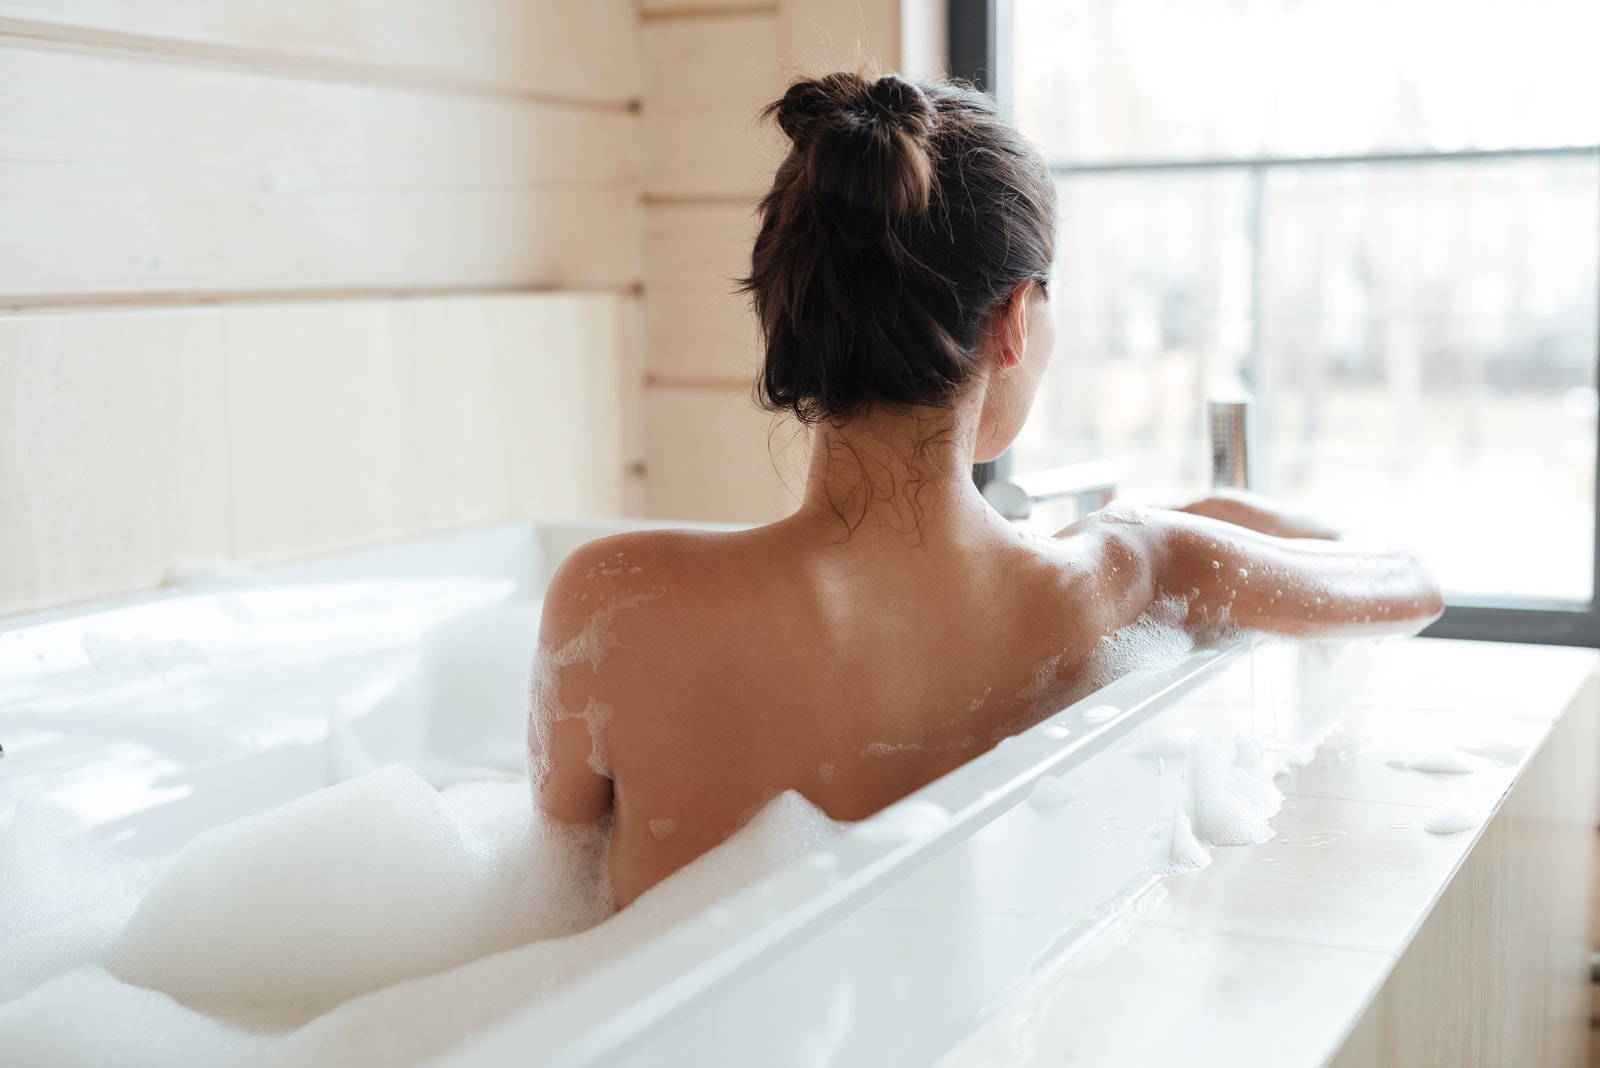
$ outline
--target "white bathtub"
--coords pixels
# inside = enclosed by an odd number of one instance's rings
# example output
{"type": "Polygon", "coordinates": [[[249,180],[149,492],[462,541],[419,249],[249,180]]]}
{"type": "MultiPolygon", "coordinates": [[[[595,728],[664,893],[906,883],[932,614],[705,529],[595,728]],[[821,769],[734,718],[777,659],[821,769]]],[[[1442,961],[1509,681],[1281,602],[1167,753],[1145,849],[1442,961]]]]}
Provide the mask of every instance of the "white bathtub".
{"type": "MultiPolygon", "coordinates": [[[[953,1053],[1003,1006],[1066,962],[1075,947],[1150,886],[1171,854],[1175,810],[1194,801],[1192,737],[1248,736],[1271,753],[1306,747],[1330,725],[1362,672],[1345,670],[1365,647],[1274,644],[1198,652],[1183,663],[1124,679],[950,774],[799,864],[765,879],[507,1019],[442,1060],[452,1064],[523,1064],[535,1048],[541,1063],[754,1063],[925,1064],[953,1053]]],[[[186,584],[142,596],[0,623],[0,786],[70,810],[85,832],[135,858],[168,856],[201,831],[264,810],[381,763],[411,763],[438,785],[481,774],[521,774],[525,684],[545,577],[571,547],[624,524],[551,523],[491,528],[272,569],[260,575],[200,567],[186,584]],[[472,717],[430,717],[433,708],[478,709],[472,717]]]]}

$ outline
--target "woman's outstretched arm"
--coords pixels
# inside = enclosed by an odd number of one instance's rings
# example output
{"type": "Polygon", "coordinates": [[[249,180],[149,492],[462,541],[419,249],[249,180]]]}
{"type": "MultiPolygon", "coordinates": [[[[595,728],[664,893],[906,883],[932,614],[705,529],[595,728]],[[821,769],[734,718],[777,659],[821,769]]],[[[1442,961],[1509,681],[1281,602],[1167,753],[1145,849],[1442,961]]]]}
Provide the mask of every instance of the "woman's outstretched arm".
{"type": "Polygon", "coordinates": [[[1223,521],[1262,533],[1284,538],[1307,538],[1327,540],[1348,540],[1348,535],[1317,517],[1289,508],[1265,496],[1241,490],[1217,489],[1207,496],[1173,510],[1223,521]]]}
{"type": "Polygon", "coordinates": [[[1062,539],[1085,539],[1087,549],[1113,550],[1134,562],[1133,581],[1142,585],[1131,601],[1148,605],[1176,598],[1187,606],[1185,622],[1194,631],[1221,631],[1235,627],[1298,637],[1320,637],[1414,633],[1440,615],[1444,606],[1438,582],[1410,548],[1371,540],[1345,539],[1332,530],[1247,495],[1232,495],[1173,510],[1113,505],[1062,531],[1062,539]],[[1261,530],[1294,532],[1296,537],[1261,530]]]}

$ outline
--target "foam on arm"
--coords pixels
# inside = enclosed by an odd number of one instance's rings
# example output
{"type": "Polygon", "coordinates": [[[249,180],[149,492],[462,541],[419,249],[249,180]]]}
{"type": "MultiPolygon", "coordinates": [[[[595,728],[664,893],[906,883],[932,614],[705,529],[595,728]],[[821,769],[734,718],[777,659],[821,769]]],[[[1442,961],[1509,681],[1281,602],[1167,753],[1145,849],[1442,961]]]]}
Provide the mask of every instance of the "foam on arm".
{"type": "Polygon", "coordinates": [[[1378,543],[1279,537],[1203,516],[1152,510],[1145,527],[1153,573],[1159,594],[1183,597],[1189,602],[1188,624],[1192,627],[1238,627],[1297,637],[1329,637],[1347,634],[1414,633],[1441,613],[1443,605],[1439,587],[1431,573],[1411,549],[1378,543]]]}
{"type": "Polygon", "coordinates": [[[1095,561],[1103,580],[1107,571],[1118,576],[1107,604],[1130,618],[1155,605],[1181,604],[1185,611],[1177,623],[1200,635],[1244,629],[1297,637],[1414,633],[1441,613],[1443,605],[1436,579],[1411,549],[1381,543],[1336,540],[1320,537],[1283,537],[1204,515],[1115,504],[1071,526],[1060,537],[1081,542],[1083,558],[1095,561]]]}
{"type": "Polygon", "coordinates": [[[569,824],[599,823],[611,812],[614,786],[605,768],[603,734],[610,707],[597,698],[601,664],[616,644],[609,625],[628,602],[599,598],[591,580],[598,570],[587,561],[589,545],[578,549],[553,576],[544,601],[537,654],[531,670],[528,734],[530,773],[537,803],[547,816],[569,824]]]}

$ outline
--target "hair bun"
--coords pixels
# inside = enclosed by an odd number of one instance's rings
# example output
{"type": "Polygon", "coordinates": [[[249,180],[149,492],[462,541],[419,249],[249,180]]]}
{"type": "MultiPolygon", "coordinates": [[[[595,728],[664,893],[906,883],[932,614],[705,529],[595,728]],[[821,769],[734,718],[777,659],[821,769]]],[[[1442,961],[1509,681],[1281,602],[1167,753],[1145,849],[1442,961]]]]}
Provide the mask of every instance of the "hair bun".
{"type": "Polygon", "coordinates": [[[921,88],[893,73],[869,82],[852,73],[835,73],[793,84],[782,99],[769,109],[794,145],[794,152],[813,190],[822,197],[854,209],[896,218],[927,210],[935,174],[930,151],[935,115],[933,105],[921,88]]]}

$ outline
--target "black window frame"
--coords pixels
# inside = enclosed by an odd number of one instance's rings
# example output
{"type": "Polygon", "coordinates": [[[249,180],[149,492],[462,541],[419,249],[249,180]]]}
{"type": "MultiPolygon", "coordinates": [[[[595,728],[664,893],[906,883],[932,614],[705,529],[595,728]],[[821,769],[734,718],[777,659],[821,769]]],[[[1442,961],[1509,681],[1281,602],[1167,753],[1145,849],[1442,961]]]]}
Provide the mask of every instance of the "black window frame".
{"type": "MultiPolygon", "coordinates": [[[[1526,597],[1447,596],[1445,615],[1422,632],[1429,637],[1600,648],[1600,425],[1596,427],[1596,475],[1591,543],[1593,558],[1592,583],[1588,602],[1526,597]]],[[[948,69],[953,77],[965,80],[994,96],[1003,114],[1011,115],[1011,0],[947,0],[948,69]]],[[[1432,153],[1386,153],[1310,158],[1299,157],[1077,164],[1052,161],[1051,171],[1058,176],[1114,172],[1137,173],[1182,169],[1240,169],[1259,177],[1272,167],[1366,165],[1377,163],[1419,163],[1482,158],[1593,155],[1600,159],[1600,145],[1589,146],[1432,153]]],[[[1595,345],[1597,379],[1600,383],[1600,331],[1597,327],[1595,345]]],[[[1530,546],[1536,542],[1537,530],[1529,529],[1530,546]]],[[[1000,462],[1002,469],[1009,466],[1005,456],[1000,462]]]]}

